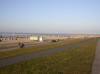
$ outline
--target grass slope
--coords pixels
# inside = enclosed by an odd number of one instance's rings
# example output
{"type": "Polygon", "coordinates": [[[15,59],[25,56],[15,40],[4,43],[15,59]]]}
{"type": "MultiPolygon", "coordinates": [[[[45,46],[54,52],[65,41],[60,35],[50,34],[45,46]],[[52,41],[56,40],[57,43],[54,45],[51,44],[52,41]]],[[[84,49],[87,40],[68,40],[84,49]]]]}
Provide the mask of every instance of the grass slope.
{"type": "Polygon", "coordinates": [[[94,55],[96,47],[97,41],[91,41],[93,42],[89,42],[85,44],[82,44],[82,45],[67,49],[68,50],[65,50],[54,53],[44,56],[30,60],[21,62],[14,64],[2,67],[0,67],[0,73],[3,74],[90,74],[93,60],[94,59],[94,55]]]}
{"type": "Polygon", "coordinates": [[[58,42],[47,44],[35,46],[23,48],[18,49],[14,50],[12,50],[4,51],[0,52],[0,59],[2,59],[12,57],[21,55],[26,54],[27,54],[40,51],[49,49],[57,47],[62,46],[69,44],[70,44],[81,41],[86,40],[84,39],[77,39],[73,40],[67,41],[58,42]]]}
{"type": "Polygon", "coordinates": [[[18,45],[14,45],[12,46],[0,46],[0,50],[5,49],[11,48],[18,47],[18,45]]]}

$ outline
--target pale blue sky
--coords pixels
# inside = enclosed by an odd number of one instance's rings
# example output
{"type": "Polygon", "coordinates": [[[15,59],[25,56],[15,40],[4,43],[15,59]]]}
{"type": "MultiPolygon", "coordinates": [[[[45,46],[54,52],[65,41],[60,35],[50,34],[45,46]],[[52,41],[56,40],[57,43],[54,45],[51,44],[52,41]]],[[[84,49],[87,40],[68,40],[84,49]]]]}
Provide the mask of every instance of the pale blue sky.
{"type": "Polygon", "coordinates": [[[100,0],[0,0],[0,32],[17,32],[34,33],[66,33],[71,33],[92,34],[100,34],[100,0]]]}

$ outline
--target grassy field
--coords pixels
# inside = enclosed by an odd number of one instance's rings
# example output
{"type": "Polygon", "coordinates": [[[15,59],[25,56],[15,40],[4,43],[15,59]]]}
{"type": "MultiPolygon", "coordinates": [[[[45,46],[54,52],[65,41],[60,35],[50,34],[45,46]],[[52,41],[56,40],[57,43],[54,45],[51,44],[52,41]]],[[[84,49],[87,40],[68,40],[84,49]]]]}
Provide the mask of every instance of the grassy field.
{"type": "Polygon", "coordinates": [[[14,64],[2,67],[0,67],[0,74],[90,74],[93,60],[94,59],[94,55],[96,47],[97,41],[91,41],[93,42],[89,42],[85,44],[81,44],[80,46],[75,46],[77,47],[70,48],[66,50],[61,51],[54,53],[44,56],[30,60],[21,62],[14,64]]]}
{"type": "MultiPolygon", "coordinates": [[[[5,46],[1,45],[0,46],[0,50],[11,48],[15,48],[20,46],[16,43],[16,44],[4,45],[5,46]]],[[[28,44],[24,43],[26,47],[27,46],[33,45],[40,44],[38,43],[26,43],[28,44]]]]}
{"type": "Polygon", "coordinates": [[[0,46],[0,50],[10,48],[14,48],[19,46],[17,45],[12,45],[14,46],[10,45],[12,46],[0,46]]]}
{"type": "Polygon", "coordinates": [[[48,49],[57,47],[62,46],[69,44],[70,44],[81,41],[86,40],[84,39],[76,39],[74,40],[66,41],[58,42],[47,44],[35,46],[23,48],[18,49],[14,50],[12,50],[4,51],[0,52],[0,59],[2,59],[12,57],[21,55],[31,53],[40,51],[48,49]]]}

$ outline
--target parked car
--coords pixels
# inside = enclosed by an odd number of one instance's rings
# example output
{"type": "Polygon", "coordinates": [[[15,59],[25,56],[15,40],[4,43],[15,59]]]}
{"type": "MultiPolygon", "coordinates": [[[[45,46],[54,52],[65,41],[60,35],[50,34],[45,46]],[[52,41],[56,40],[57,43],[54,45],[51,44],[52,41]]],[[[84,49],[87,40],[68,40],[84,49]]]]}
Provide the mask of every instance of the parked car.
{"type": "Polygon", "coordinates": [[[52,42],[58,42],[56,40],[52,40],[52,42]]]}

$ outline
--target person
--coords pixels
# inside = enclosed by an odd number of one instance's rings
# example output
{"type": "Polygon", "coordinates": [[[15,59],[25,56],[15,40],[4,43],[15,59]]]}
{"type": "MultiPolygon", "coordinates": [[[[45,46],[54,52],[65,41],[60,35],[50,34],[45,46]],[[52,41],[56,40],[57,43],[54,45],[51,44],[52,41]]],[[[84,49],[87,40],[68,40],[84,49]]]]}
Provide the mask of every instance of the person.
{"type": "Polygon", "coordinates": [[[24,46],[23,42],[20,46],[20,48],[23,48],[24,46]]]}
{"type": "Polygon", "coordinates": [[[20,42],[18,44],[20,47],[20,42]]]}

